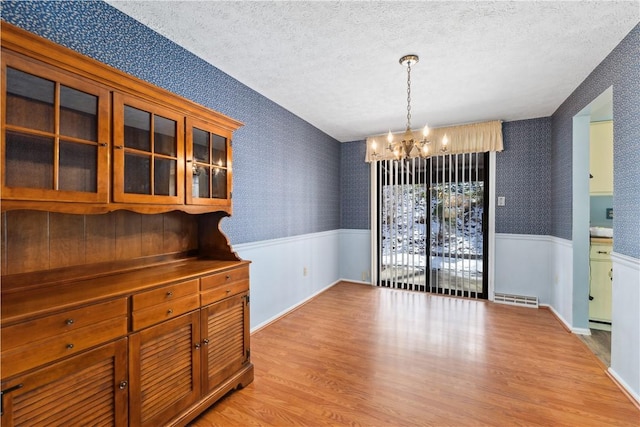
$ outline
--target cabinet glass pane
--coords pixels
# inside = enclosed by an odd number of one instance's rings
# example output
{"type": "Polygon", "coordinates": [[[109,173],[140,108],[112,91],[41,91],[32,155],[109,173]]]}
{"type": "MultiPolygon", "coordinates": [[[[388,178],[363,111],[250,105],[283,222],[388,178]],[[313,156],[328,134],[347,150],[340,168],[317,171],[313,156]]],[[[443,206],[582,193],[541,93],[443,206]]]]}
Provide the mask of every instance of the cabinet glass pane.
{"type": "Polygon", "coordinates": [[[51,81],[34,76],[12,68],[7,67],[7,73],[6,82],[7,86],[6,107],[6,124],[13,125],[49,132],[54,132],[54,103],[55,83],[51,81]]]}
{"type": "Polygon", "coordinates": [[[212,192],[211,197],[218,199],[227,199],[227,172],[225,169],[217,168],[213,168],[211,180],[212,182],[212,192]]]}
{"type": "Polygon", "coordinates": [[[210,163],[209,143],[210,133],[193,127],[193,149],[194,161],[205,163],[210,163]]]}
{"type": "Polygon", "coordinates": [[[154,195],[176,196],[176,160],[160,158],[155,158],[154,163],[154,195]]]}
{"type": "Polygon", "coordinates": [[[150,126],[151,122],[151,114],[147,112],[125,105],[124,110],[124,143],[125,147],[132,148],[144,151],[150,152],[151,150],[150,126]]]}
{"type": "Polygon", "coordinates": [[[59,185],[59,189],[68,191],[97,192],[97,145],[92,145],[82,144],[60,141],[59,185]]]}
{"type": "Polygon", "coordinates": [[[144,194],[150,194],[151,187],[150,178],[151,157],[126,153],[125,156],[125,176],[124,189],[125,193],[144,194]]]}
{"type": "Polygon", "coordinates": [[[210,181],[209,177],[210,171],[209,167],[198,166],[193,176],[193,182],[192,193],[193,197],[202,198],[209,198],[209,187],[210,181]]]}
{"type": "Polygon", "coordinates": [[[212,164],[216,166],[222,167],[226,167],[226,138],[213,134],[212,137],[212,164]]]}
{"type": "Polygon", "coordinates": [[[98,100],[96,96],[79,91],[65,86],[60,86],[60,134],[92,141],[97,141],[97,124],[98,120],[97,116],[98,100]]]}
{"type": "Polygon", "coordinates": [[[5,182],[8,187],[17,187],[34,188],[53,189],[54,140],[53,138],[42,137],[12,132],[7,132],[6,137],[6,151],[5,182]]]}
{"type": "Polygon", "coordinates": [[[154,116],[154,152],[170,156],[176,156],[176,147],[177,143],[176,138],[176,121],[159,116],[154,116]]]}

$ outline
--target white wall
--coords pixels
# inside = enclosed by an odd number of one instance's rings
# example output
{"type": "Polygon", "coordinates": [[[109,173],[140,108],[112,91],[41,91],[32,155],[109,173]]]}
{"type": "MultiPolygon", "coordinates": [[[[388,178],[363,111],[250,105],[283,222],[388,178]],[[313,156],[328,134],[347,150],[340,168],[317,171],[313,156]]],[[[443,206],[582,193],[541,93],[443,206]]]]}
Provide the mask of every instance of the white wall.
{"type": "Polygon", "coordinates": [[[612,296],[612,325],[611,348],[611,366],[609,371],[630,393],[640,404],[640,260],[616,253],[611,254],[613,269],[612,296]]]}
{"type": "Polygon", "coordinates": [[[371,234],[370,230],[351,229],[342,229],[340,232],[339,247],[340,261],[340,278],[346,280],[371,283],[371,271],[373,267],[371,264],[371,234]]]}
{"type": "Polygon", "coordinates": [[[251,282],[250,322],[252,331],[272,321],[336,283],[339,279],[339,247],[340,235],[339,230],[316,233],[285,238],[234,245],[233,248],[241,258],[252,262],[250,266],[251,282]]]}
{"type": "Polygon", "coordinates": [[[574,280],[573,276],[574,254],[573,245],[572,241],[550,236],[551,247],[550,254],[550,266],[551,288],[550,293],[551,297],[550,306],[555,313],[565,324],[569,329],[576,333],[586,334],[590,333],[588,329],[580,328],[576,328],[573,322],[574,291],[573,286],[574,280]]]}
{"type": "Polygon", "coordinates": [[[495,242],[496,253],[495,258],[495,292],[528,296],[537,296],[540,304],[550,304],[550,285],[551,279],[549,266],[552,246],[548,236],[514,234],[496,233],[495,242]]]}

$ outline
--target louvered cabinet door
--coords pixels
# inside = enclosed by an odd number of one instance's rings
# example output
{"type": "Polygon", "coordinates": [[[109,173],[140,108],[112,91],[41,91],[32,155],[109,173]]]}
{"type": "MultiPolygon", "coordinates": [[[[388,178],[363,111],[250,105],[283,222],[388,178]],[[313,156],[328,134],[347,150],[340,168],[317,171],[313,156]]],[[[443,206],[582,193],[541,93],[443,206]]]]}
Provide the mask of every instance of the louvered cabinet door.
{"type": "Polygon", "coordinates": [[[126,337],[119,340],[27,374],[2,382],[3,400],[2,426],[67,426],[74,425],[107,426],[124,426],[128,425],[127,410],[127,350],[126,337]]]}
{"type": "Polygon", "coordinates": [[[164,425],[197,400],[200,394],[200,350],[199,311],[194,311],[131,335],[129,349],[130,395],[129,394],[130,422],[132,426],[159,426],[164,425]]]}
{"type": "Polygon", "coordinates": [[[244,293],[226,299],[203,308],[202,312],[203,362],[203,395],[212,391],[226,379],[238,371],[249,360],[249,323],[248,294],[244,293]]]}

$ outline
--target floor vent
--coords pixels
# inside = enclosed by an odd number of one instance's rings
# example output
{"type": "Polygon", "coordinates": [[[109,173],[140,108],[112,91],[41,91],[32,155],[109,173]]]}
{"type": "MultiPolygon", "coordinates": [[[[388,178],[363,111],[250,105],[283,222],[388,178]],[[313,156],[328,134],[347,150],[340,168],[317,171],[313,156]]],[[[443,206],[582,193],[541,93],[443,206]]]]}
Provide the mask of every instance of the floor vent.
{"type": "Polygon", "coordinates": [[[494,302],[512,305],[523,306],[534,308],[538,308],[538,301],[537,297],[516,295],[499,293],[495,293],[494,298],[494,302]]]}

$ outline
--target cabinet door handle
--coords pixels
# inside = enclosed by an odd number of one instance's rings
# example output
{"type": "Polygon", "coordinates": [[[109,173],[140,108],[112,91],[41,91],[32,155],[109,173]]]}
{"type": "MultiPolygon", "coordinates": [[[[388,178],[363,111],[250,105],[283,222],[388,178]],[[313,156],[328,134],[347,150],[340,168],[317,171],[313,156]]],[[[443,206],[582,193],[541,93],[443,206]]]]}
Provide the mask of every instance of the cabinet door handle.
{"type": "Polygon", "coordinates": [[[608,254],[608,252],[606,251],[599,251],[596,253],[601,254],[608,254]]]}
{"type": "Polygon", "coordinates": [[[4,411],[4,404],[3,406],[4,400],[4,394],[14,391],[23,387],[23,383],[21,383],[17,385],[0,391],[0,416],[3,415],[4,411]]]}
{"type": "Polygon", "coordinates": [[[123,149],[123,146],[121,145],[116,145],[115,148],[118,149],[123,149]]]}
{"type": "Polygon", "coordinates": [[[74,319],[70,318],[65,321],[66,326],[67,325],[70,326],[74,324],[75,323],[74,319]]]}
{"type": "Polygon", "coordinates": [[[195,343],[194,347],[195,347],[196,350],[199,350],[201,346],[200,343],[195,343]]]}
{"type": "Polygon", "coordinates": [[[105,147],[108,145],[106,142],[103,142],[99,143],[100,146],[105,147]]]}
{"type": "Polygon", "coordinates": [[[203,343],[204,345],[208,345],[209,343],[209,341],[206,337],[204,340],[203,338],[203,343]]]}
{"type": "Polygon", "coordinates": [[[119,383],[119,389],[121,390],[123,390],[127,387],[128,383],[126,380],[124,380],[119,383]]]}

